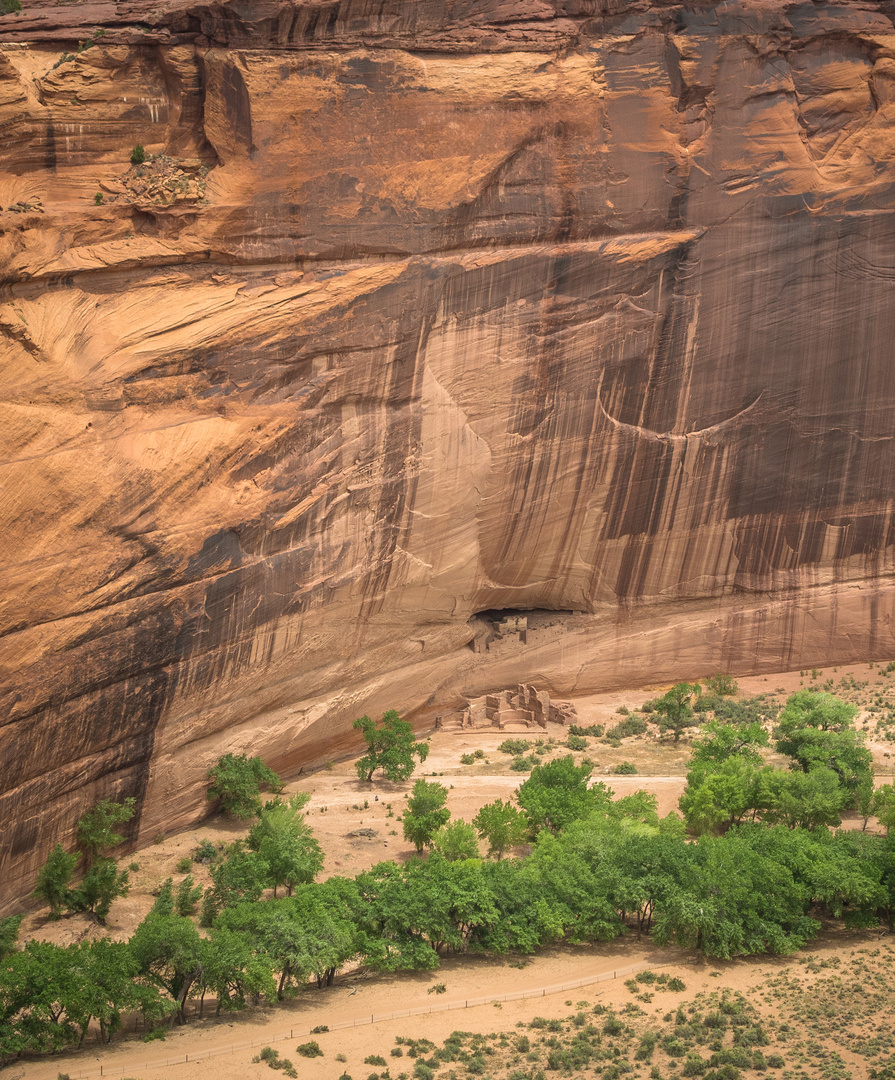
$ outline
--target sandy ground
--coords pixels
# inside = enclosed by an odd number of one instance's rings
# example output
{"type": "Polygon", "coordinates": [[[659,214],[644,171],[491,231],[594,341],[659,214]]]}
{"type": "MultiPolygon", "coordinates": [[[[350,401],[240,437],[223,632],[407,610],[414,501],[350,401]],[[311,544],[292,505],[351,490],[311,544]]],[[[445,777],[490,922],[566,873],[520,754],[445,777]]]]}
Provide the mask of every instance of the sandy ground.
{"type": "MultiPolygon", "coordinates": [[[[450,959],[439,972],[396,977],[342,976],[332,991],[309,991],[285,1006],[262,1007],[229,1019],[197,1021],[171,1034],[165,1043],[145,1044],[131,1036],[116,1048],[90,1047],[78,1054],[13,1065],[8,1076],[55,1080],[59,1073],[110,1074],[114,1063],[139,1076],[139,1065],[253,1040],[260,1045],[285,1032],[397,1010],[554,985],[641,962],[684,965],[688,993],[704,984],[713,989],[759,978],[762,971],[791,961],[760,959],[719,966],[656,950],[632,937],[608,946],[546,950],[520,970],[507,960],[479,958],[450,959]],[[444,995],[428,995],[428,988],[442,982],[448,988],[444,995]]],[[[352,876],[384,859],[406,860],[413,852],[401,835],[400,814],[412,782],[362,784],[349,760],[289,782],[285,793],[309,792],[308,819],[327,857],[323,876],[338,874],[352,876]],[[373,838],[349,836],[357,829],[375,829],[373,838]]],[[[337,1079],[343,1071],[363,1080],[371,1073],[362,1057],[392,1047],[395,1034],[442,1039],[453,1030],[490,1031],[512,1027],[518,1019],[565,1014],[568,994],[558,993],[537,1002],[522,1001],[389,1022],[316,1036],[326,1056],[311,1060],[295,1057],[294,1045],[282,1044],[281,1053],[295,1062],[302,1077],[337,1079]],[[343,1053],[348,1063],[335,1063],[334,1054],[343,1053]]],[[[126,940],[148,910],[160,885],[169,876],[182,880],[176,865],[204,839],[225,843],[246,834],[244,824],[214,818],[198,828],[160,841],[121,860],[133,866],[131,895],[115,904],[105,929],[80,915],[50,923],[41,912],[27,916],[21,936],[66,943],[102,935],[126,940]]],[[[452,817],[470,820],[481,806],[497,798],[509,799],[526,775],[510,771],[511,757],[497,750],[507,732],[432,733],[428,758],[414,776],[434,777],[447,786],[452,817]],[[460,756],[480,749],[485,755],[472,766],[461,765],[460,756]]],[[[677,746],[658,738],[654,725],[646,735],[626,739],[616,748],[594,738],[584,753],[593,763],[595,778],[605,780],[619,797],[642,788],[656,794],[660,815],[673,811],[684,785],[691,738],[683,737],[677,746]],[[637,775],[612,775],[621,760],[636,764],[637,775]]],[[[895,707],[895,674],[865,664],[816,672],[794,672],[739,680],[740,696],[763,694],[780,705],[796,689],[833,682],[831,689],[863,706],[856,724],[865,727],[880,783],[891,779],[894,746],[867,707],[890,690],[895,707]]],[[[617,723],[621,705],[631,710],[665,690],[664,686],[576,699],[580,725],[617,723]]],[[[270,1075],[267,1065],[250,1063],[255,1050],[169,1068],[171,1076],[261,1077],[270,1075]]],[[[625,1001],[627,993],[620,980],[572,993],[573,1000],[625,1001]]],[[[552,756],[569,753],[558,744],[566,731],[552,724],[541,736],[557,740],[552,756]]],[[[207,869],[193,862],[190,871],[201,884],[210,882],[207,869]]],[[[852,947],[834,934],[824,948],[852,947]]],[[[852,815],[843,822],[846,827],[861,827],[852,815]]],[[[152,1076],[168,1074],[157,1067],[152,1076]]]]}

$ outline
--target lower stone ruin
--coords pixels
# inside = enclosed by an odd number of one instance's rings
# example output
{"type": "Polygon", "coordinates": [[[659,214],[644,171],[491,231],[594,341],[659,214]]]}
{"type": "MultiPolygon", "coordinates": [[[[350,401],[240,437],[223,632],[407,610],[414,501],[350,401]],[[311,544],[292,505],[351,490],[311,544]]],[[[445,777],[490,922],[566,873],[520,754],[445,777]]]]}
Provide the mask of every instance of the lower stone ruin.
{"type": "Polygon", "coordinates": [[[574,705],[565,701],[551,702],[548,691],[538,691],[532,685],[521,684],[514,690],[507,690],[473,699],[469,699],[462,713],[457,712],[436,718],[435,724],[436,730],[462,730],[496,728],[503,731],[529,730],[535,727],[545,728],[549,722],[565,726],[576,721],[577,713],[574,705]]]}

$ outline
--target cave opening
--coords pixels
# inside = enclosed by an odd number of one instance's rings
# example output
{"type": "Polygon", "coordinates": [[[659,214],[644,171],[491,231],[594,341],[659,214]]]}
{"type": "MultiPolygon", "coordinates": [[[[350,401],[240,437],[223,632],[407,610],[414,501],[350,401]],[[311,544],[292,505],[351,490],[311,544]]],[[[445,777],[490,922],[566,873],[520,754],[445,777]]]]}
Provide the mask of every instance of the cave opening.
{"type": "Polygon", "coordinates": [[[530,644],[533,638],[553,629],[564,627],[568,621],[581,613],[573,609],[519,608],[492,608],[477,612],[469,619],[470,625],[477,626],[477,631],[468,646],[476,653],[490,652],[493,642],[516,642],[523,645],[530,644]]]}

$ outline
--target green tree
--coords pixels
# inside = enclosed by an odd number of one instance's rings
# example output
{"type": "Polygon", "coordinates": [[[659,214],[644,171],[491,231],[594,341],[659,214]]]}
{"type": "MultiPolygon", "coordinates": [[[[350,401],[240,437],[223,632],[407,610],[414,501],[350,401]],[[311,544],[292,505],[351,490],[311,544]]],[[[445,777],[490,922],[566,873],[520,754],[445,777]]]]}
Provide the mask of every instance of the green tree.
{"type": "Polygon", "coordinates": [[[406,969],[425,970],[439,966],[439,955],[467,949],[475,934],[499,921],[499,914],[479,860],[447,861],[435,852],[426,860],[413,859],[404,867],[384,862],[358,878],[364,923],[362,930],[365,963],[378,970],[389,971],[406,969]]]}
{"type": "Polygon", "coordinates": [[[150,913],[137,928],[130,940],[129,946],[138,970],[150,983],[163,989],[174,1002],[179,1020],[185,1020],[185,1002],[192,986],[200,972],[202,960],[202,940],[191,920],[175,915],[162,915],[150,913]]]}
{"type": "Polygon", "coordinates": [[[862,832],[865,831],[871,817],[875,816],[881,803],[874,786],[874,776],[872,772],[867,772],[860,780],[854,791],[852,805],[862,819],[862,832]]]}
{"type": "Polygon", "coordinates": [[[86,1035],[91,1021],[95,1020],[99,1028],[100,1042],[111,1042],[114,1034],[122,1028],[124,1014],[140,1011],[146,1019],[159,1019],[169,1011],[156,989],[137,981],[137,965],[127,943],[100,938],[94,941],[82,942],[68,950],[72,955],[72,967],[79,977],[75,991],[67,1006],[68,1014],[80,1029],[80,1046],[86,1035]]]}
{"type": "Polygon", "coordinates": [[[836,731],[819,729],[810,726],[787,730],[777,739],[776,746],[778,751],[793,758],[796,765],[806,773],[818,768],[828,768],[836,773],[842,786],[853,793],[871,773],[872,757],[864,744],[863,734],[853,730],[836,731]]]}
{"type": "Polygon", "coordinates": [[[187,875],[178,885],[174,898],[174,909],[178,915],[186,917],[194,913],[203,892],[202,886],[195,884],[192,875],[187,875]]]}
{"type": "Polygon", "coordinates": [[[557,832],[573,821],[587,816],[601,805],[608,806],[611,800],[611,792],[601,783],[589,789],[588,784],[592,771],[592,764],[585,760],[576,766],[572,754],[535,767],[527,780],[517,789],[516,798],[525,811],[532,831],[536,832],[543,828],[557,832]]]}
{"type": "Polygon", "coordinates": [[[454,861],[479,857],[479,849],[475,829],[468,822],[461,820],[456,820],[442,827],[436,834],[432,843],[433,850],[437,852],[447,861],[454,861]]]}
{"type": "Polygon", "coordinates": [[[56,844],[38,875],[34,894],[50,907],[52,919],[59,919],[69,902],[71,878],[79,855],[66,853],[60,844],[56,844]]]}
{"type": "Polygon", "coordinates": [[[150,910],[150,914],[163,916],[172,915],[174,911],[173,877],[168,877],[163,883],[150,910]]]}
{"type": "Polygon", "coordinates": [[[528,830],[528,823],[524,814],[508,802],[497,800],[482,807],[473,819],[473,823],[481,839],[487,841],[489,846],[489,856],[495,855],[499,861],[506,851],[520,844],[525,840],[528,830]]]}
{"type": "Polygon", "coordinates": [[[734,754],[716,763],[693,767],[687,774],[687,787],[678,802],[689,830],[697,835],[723,832],[732,825],[740,823],[749,815],[754,815],[761,803],[759,797],[761,772],[750,755],[734,754]]]}
{"type": "Polygon", "coordinates": [[[822,826],[837,826],[841,824],[841,813],[851,800],[848,791],[841,786],[838,775],[831,769],[819,766],[806,773],[767,768],[761,771],[759,792],[757,799],[763,821],[771,824],[778,823],[794,828],[814,828],[822,826]]]}
{"type": "Polygon", "coordinates": [[[16,951],[20,925],[25,915],[14,915],[0,919],[0,960],[16,951]]]}
{"type": "Polygon", "coordinates": [[[780,715],[776,733],[776,750],[791,757],[805,773],[822,766],[837,772],[841,784],[852,793],[871,775],[872,756],[865,746],[863,734],[854,730],[852,723],[858,708],[826,693],[804,690],[790,696],[780,715]]]}
{"type": "Polygon", "coordinates": [[[251,941],[245,935],[217,926],[199,945],[200,964],[190,990],[191,996],[200,998],[200,1017],[203,1009],[205,995],[210,991],[217,999],[216,1016],[223,1011],[232,1012],[244,1009],[251,998],[264,994],[272,998],[276,991],[270,958],[253,948],[251,941]]]}
{"type": "Polygon", "coordinates": [[[87,865],[91,865],[109,850],[123,844],[126,837],[117,831],[118,827],[129,822],[135,813],[136,799],[131,797],[121,803],[110,800],[103,800],[79,819],[77,826],[77,842],[84,852],[87,865]]]}
{"type": "Polygon", "coordinates": [[[699,695],[701,689],[699,684],[682,682],[675,685],[654,703],[654,711],[659,717],[660,732],[672,731],[674,738],[674,743],[678,742],[684,729],[692,725],[694,717],[692,702],[695,697],[699,695]]]}
{"type": "Polygon", "coordinates": [[[285,885],[290,895],[297,884],[311,882],[322,869],[324,861],[323,853],[301,811],[311,797],[306,793],[298,793],[285,802],[278,799],[268,801],[261,812],[258,822],[249,831],[247,842],[249,848],[258,853],[268,866],[267,884],[273,886],[275,898],[278,886],[285,885]]]}
{"type": "Polygon", "coordinates": [[[858,710],[857,706],[851,705],[828,693],[808,690],[800,690],[789,697],[779,717],[780,730],[784,733],[798,728],[813,727],[823,731],[841,732],[850,729],[858,710]]]}
{"type": "Polygon", "coordinates": [[[878,820],[880,825],[885,828],[888,836],[895,836],[895,784],[880,785],[874,793],[874,813],[878,820]]]}
{"type": "Polygon", "coordinates": [[[716,720],[703,726],[699,737],[694,741],[690,761],[690,769],[709,768],[734,756],[760,765],[763,759],[760,750],[769,745],[769,736],[761,723],[757,721],[742,723],[727,723],[716,720]]]}
{"type": "Polygon", "coordinates": [[[254,902],[259,900],[270,879],[270,868],[268,862],[260,853],[248,850],[244,842],[237,840],[226,848],[223,859],[209,869],[214,885],[214,900],[217,907],[230,907],[241,902],[254,902]]]}
{"type": "Polygon", "coordinates": [[[415,757],[421,763],[425,761],[430,747],[426,742],[415,741],[411,724],[401,719],[395,709],[384,713],[381,724],[377,724],[366,715],[354,721],[353,727],[362,732],[368,751],[355,765],[360,780],[370,781],[375,771],[380,768],[388,781],[403,781],[411,776],[416,766],[415,757]]]}
{"type": "Polygon", "coordinates": [[[69,905],[72,910],[89,912],[100,924],[104,924],[109,913],[112,902],[117,898],[126,896],[130,890],[128,870],[118,872],[118,864],[112,859],[101,858],[92,865],[79,884],[70,894],[69,905]]]}
{"type": "Polygon", "coordinates": [[[415,782],[403,816],[403,834],[405,839],[414,844],[418,853],[431,844],[436,834],[446,823],[451,815],[445,805],[448,793],[444,786],[436,782],[430,782],[420,779],[415,782]]]}
{"type": "Polygon", "coordinates": [[[795,952],[818,933],[821,924],[805,914],[811,900],[810,889],[797,878],[783,860],[770,849],[775,841],[786,846],[788,841],[776,835],[781,831],[746,824],[732,829],[723,837],[703,837],[693,846],[694,874],[664,898],[654,922],[653,935],[658,944],[675,944],[684,948],[700,948],[706,955],[722,958],[766,952],[784,954],[795,952]]]}
{"type": "Polygon", "coordinates": [[[261,808],[260,792],[264,787],[276,792],[282,789],[280,777],[257,756],[249,758],[245,755],[236,755],[229,753],[222,756],[207,775],[212,782],[207,793],[209,799],[219,801],[222,811],[227,815],[247,820],[260,814],[261,808]]]}

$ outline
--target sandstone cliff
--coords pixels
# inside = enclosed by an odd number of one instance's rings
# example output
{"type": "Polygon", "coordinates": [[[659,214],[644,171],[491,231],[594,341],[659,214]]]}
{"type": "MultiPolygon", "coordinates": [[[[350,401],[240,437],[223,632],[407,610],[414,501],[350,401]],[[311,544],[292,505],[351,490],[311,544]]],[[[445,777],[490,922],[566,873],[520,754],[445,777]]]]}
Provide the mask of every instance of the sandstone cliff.
{"type": "Polygon", "coordinates": [[[895,401],[895,3],[803,0],[144,0],[86,3],[25,0],[24,12],[0,18],[0,314],[3,578],[0,653],[1,862],[9,900],[26,890],[47,849],[98,796],[138,796],[140,837],[183,825],[204,811],[202,775],[222,751],[249,749],[286,773],[349,746],[353,718],[395,706],[425,722],[458,696],[530,681],[563,696],[626,683],[893,655],[893,405],[895,401]],[[488,609],[567,611],[563,630],[481,654],[469,648],[488,609]],[[131,166],[136,143],[155,159],[131,166]]]}

